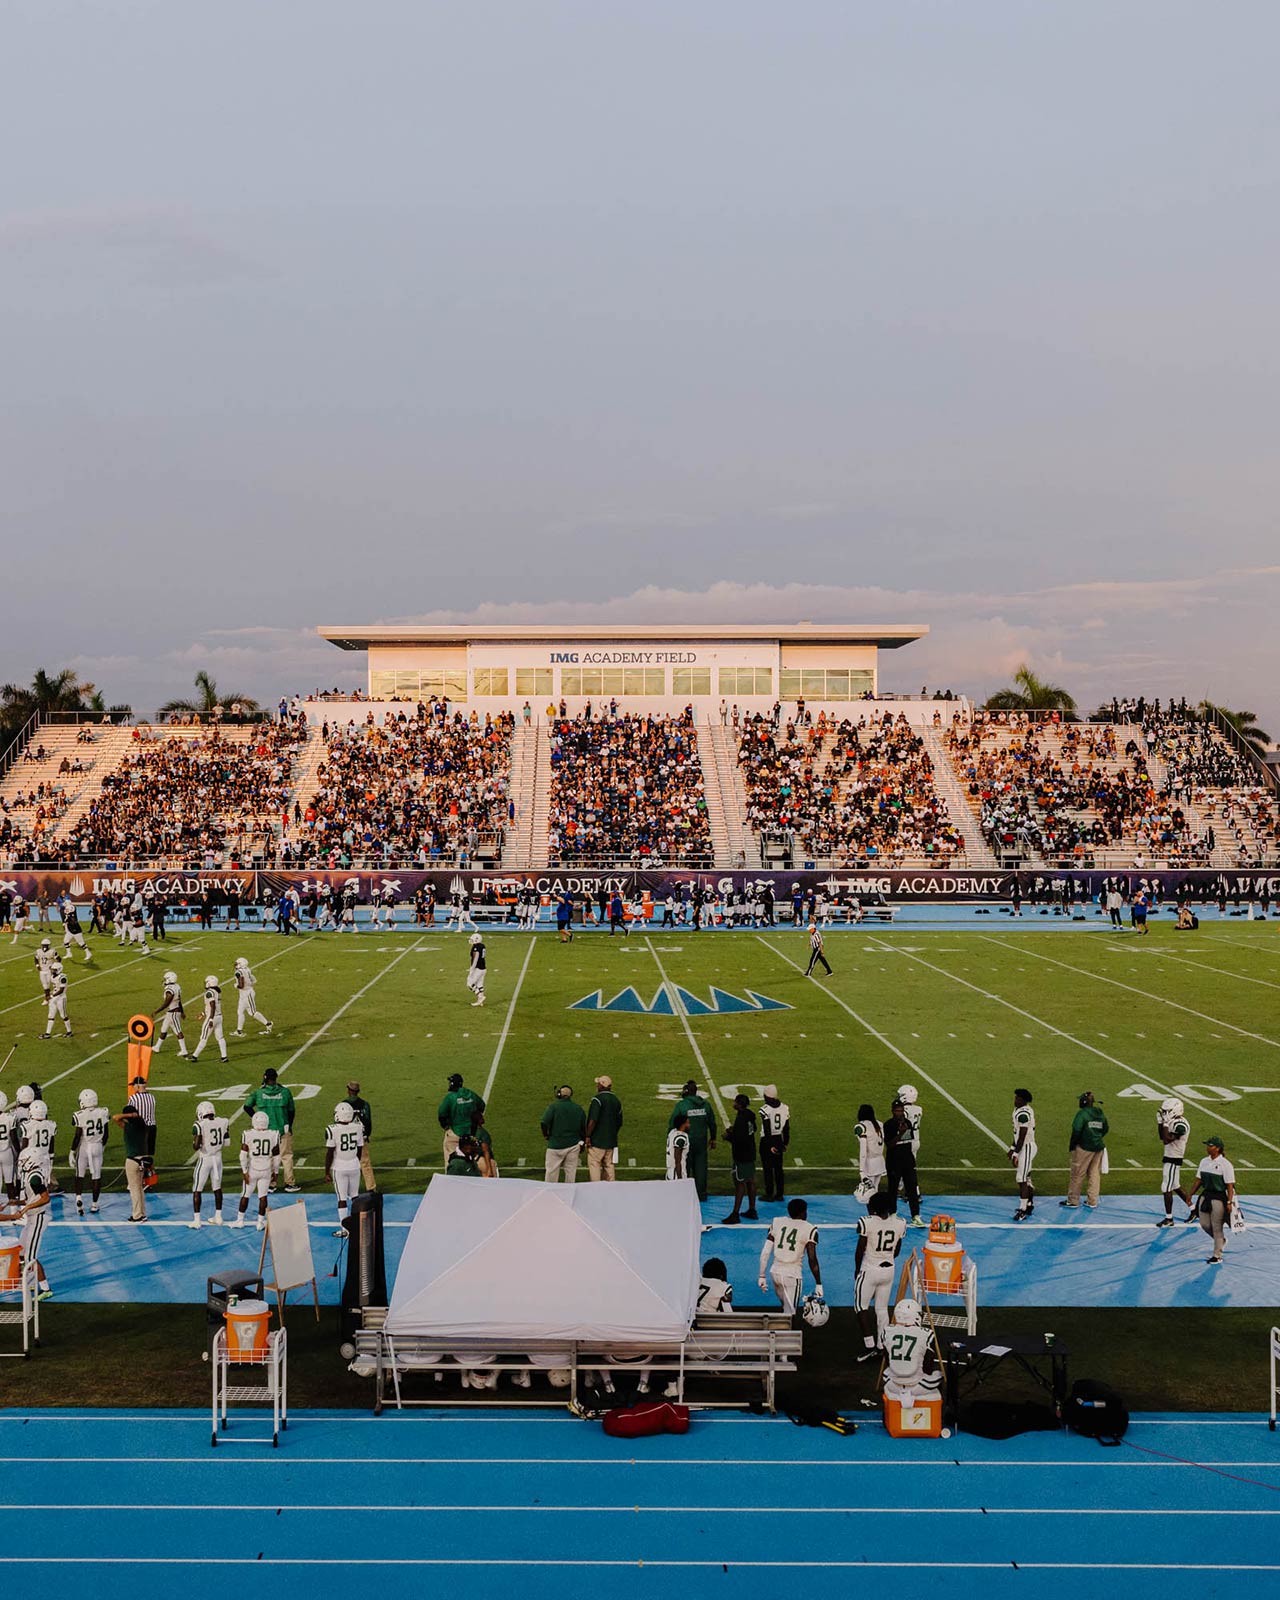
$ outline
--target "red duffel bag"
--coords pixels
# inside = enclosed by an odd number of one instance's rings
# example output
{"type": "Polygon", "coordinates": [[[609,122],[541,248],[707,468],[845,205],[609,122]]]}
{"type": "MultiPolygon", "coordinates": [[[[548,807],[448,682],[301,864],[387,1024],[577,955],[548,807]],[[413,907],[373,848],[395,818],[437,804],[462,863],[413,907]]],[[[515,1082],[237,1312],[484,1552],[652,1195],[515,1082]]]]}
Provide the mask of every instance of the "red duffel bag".
{"type": "Polygon", "coordinates": [[[612,1437],[627,1438],[644,1437],[666,1433],[683,1434],[688,1432],[690,1424],[690,1412],[688,1406],[672,1404],[666,1401],[639,1404],[611,1410],[604,1415],[603,1424],[604,1432],[612,1437]]]}

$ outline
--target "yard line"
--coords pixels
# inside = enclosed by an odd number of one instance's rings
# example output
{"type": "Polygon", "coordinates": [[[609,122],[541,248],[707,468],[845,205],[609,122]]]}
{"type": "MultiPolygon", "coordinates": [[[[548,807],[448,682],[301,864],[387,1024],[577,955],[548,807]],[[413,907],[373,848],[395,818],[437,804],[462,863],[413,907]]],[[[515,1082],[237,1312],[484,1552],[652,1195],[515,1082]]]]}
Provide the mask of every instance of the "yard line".
{"type": "MultiPolygon", "coordinates": [[[[1192,1008],[1181,1003],[1086,969],[1080,968],[1033,951],[1026,951],[1033,958],[1119,988],[1174,1009],[1182,1011],[1208,1023],[1223,1027],[1274,1048],[1280,1049],[1280,1042],[1192,1008]]],[[[986,935],[979,935],[987,942],[994,943],[1007,950],[1013,948],[1003,942],[986,935]]]]}
{"type": "Polygon", "coordinates": [[[91,1063],[115,1048],[128,1043],[127,1037],[122,1036],[113,1040],[106,1046],[61,1072],[51,1077],[40,1079],[45,1090],[71,1075],[82,1067],[91,1063]]]}
{"type": "MultiPolygon", "coordinates": [[[[69,980],[68,989],[77,989],[83,985],[109,975],[123,971],[134,965],[153,959],[153,955],[146,955],[123,963],[117,967],[100,966],[93,974],[69,980]]],[[[47,1005],[45,998],[41,995],[0,1008],[0,1016],[32,1004],[47,1005]]],[[[191,949],[198,947],[204,940],[197,939],[188,946],[184,946],[180,953],[184,955],[191,949]]]]}
{"type": "Polygon", "coordinates": [[[280,1077],[314,1044],[360,999],[418,947],[414,944],[403,951],[382,968],[371,980],[355,993],[312,1034],[310,1038],[293,1053],[277,1071],[280,1077]]]}
{"type": "Polygon", "coordinates": [[[490,1098],[518,999],[536,943],[536,934],[530,941],[508,1009],[484,1087],[482,1097],[487,1104],[490,1098]]]}
{"type": "Polygon", "coordinates": [[[1187,957],[1175,956],[1167,952],[1160,952],[1165,959],[1193,966],[1220,976],[1229,976],[1235,979],[1274,989],[1280,989],[1280,984],[1269,980],[1265,980],[1228,969],[1221,969],[1187,957]]]}
{"type": "MultiPolygon", "coordinates": [[[[1170,1086],[1090,1044],[1009,1001],[943,968],[904,951],[907,958],[1034,1022],[1038,1026],[1159,1089],[1167,1096],[1175,1093],[1170,1086]]],[[[1215,1120],[1279,1155],[1280,1147],[1244,1127],[1229,1120],[1215,1109],[1213,1115],[1215,1120]]]]}
{"type": "Polygon", "coordinates": [[[687,1014],[666,974],[664,966],[650,938],[646,936],[645,943],[657,966],[663,985],[680,1020],[713,1102],[722,1127],[727,1127],[730,1121],[718,1090],[707,1067],[705,1060],[691,1028],[687,1014]]]}
{"type": "MultiPolygon", "coordinates": [[[[998,1135],[975,1116],[920,1066],[868,1022],[838,995],[817,979],[809,979],[812,983],[850,1015],[858,1024],[920,1077],[1002,1150],[1007,1150],[1008,1141],[998,1135]]],[[[784,952],[778,949],[758,934],[758,941],[797,971],[803,973],[803,969],[784,952]]]]}

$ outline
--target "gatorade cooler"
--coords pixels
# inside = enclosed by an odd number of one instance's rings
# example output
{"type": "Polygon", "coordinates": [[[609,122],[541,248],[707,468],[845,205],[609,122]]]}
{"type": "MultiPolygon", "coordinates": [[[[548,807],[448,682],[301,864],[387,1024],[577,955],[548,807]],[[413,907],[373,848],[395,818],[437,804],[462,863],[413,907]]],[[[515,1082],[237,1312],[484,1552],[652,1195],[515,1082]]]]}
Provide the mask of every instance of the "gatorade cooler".
{"type": "Polygon", "coordinates": [[[20,1265],[21,1251],[19,1242],[0,1242],[0,1289],[7,1290],[17,1289],[21,1286],[20,1265]]]}
{"type": "Polygon", "coordinates": [[[270,1316],[270,1308],[266,1302],[259,1300],[244,1300],[228,1306],[226,1313],[227,1357],[231,1363],[263,1363],[267,1359],[270,1316]]]}
{"type": "Polygon", "coordinates": [[[939,1438],[942,1430],[942,1399],[939,1393],[928,1392],[915,1394],[909,1398],[893,1394],[887,1388],[884,1397],[884,1420],[887,1432],[893,1438],[939,1438]]]}
{"type": "Polygon", "coordinates": [[[963,1292],[962,1283],[963,1248],[956,1240],[954,1219],[943,1214],[931,1219],[929,1232],[923,1251],[923,1279],[926,1292],[947,1295],[958,1295],[963,1292]]]}

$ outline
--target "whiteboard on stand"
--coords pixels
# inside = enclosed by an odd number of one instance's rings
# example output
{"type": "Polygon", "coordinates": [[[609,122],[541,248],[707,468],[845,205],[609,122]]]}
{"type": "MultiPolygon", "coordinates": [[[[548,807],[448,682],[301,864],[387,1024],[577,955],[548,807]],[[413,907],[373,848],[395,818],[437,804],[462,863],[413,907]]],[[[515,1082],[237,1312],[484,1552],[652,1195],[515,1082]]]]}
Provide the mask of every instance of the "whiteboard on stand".
{"type": "Polygon", "coordinates": [[[309,1229],[304,1200],[300,1198],[291,1204],[269,1207],[267,1214],[267,1225],[260,1255],[259,1272],[263,1268],[269,1253],[271,1262],[271,1277],[265,1284],[266,1289],[276,1294],[278,1308],[283,1322],[284,1297],[289,1290],[311,1284],[317,1321],[319,1317],[318,1292],[309,1229]]]}

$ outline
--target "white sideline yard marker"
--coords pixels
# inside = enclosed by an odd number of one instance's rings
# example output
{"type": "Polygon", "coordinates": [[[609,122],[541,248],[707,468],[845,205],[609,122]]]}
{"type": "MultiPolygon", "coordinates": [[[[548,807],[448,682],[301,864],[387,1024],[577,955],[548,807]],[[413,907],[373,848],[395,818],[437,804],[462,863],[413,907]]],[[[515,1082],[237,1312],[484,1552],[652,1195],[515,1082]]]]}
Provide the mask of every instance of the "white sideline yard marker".
{"type": "Polygon", "coordinates": [[[647,936],[645,943],[657,966],[661,980],[676,1011],[696,1060],[722,1125],[727,1125],[729,1121],[722,1099],[710,1073],[691,1027],[685,1010],[668,979],[661,958],[647,936]]]}
{"type": "MultiPolygon", "coordinates": [[[[1055,1035],[1077,1045],[1084,1050],[1148,1083],[1166,1095],[1174,1094],[1170,1086],[1109,1054],[1009,1001],[981,988],[956,974],[916,956],[908,958],[1014,1012],[1055,1035]]],[[[1279,1155],[1280,1147],[1222,1116],[1216,1115],[1217,1121],[1279,1155]]]]}
{"type": "MultiPolygon", "coordinates": [[[[815,979],[809,979],[813,984],[850,1015],[860,1026],[926,1082],[962,1115],[1002,1150],[1007,1149],[1007,1142],[981,1121],[918,1064],[823,983],[815,979]]],[[[803,974],[803,968],[762,936],[756,935],[759,942],[796,971],[803,974]]],[[[911,960],[919,960],[914,956],[907,956],[911,960]]]]}

